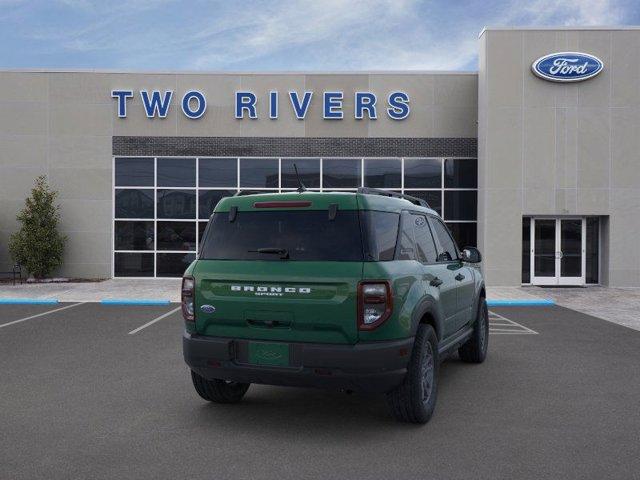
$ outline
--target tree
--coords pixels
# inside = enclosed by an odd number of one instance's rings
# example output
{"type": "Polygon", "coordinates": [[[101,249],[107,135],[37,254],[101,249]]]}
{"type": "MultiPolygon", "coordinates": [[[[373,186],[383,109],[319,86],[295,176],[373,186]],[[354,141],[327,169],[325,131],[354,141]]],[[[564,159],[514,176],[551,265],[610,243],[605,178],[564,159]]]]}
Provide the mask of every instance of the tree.
{"type": "Polygon", "coordinates": [[[14,261],[22,265],[36,278],[43,278],[49,275],[62,264],[64,247],[67,237],[62,235],[58,231],[58,225],[60,218],[59,205],[54,204],[58,193],[50,188],[44,175],[37,178],[30,197],[26,199],[24,208],[16,217],[21,225],[19,230],[10,237],[9,250],[14,261]]]}

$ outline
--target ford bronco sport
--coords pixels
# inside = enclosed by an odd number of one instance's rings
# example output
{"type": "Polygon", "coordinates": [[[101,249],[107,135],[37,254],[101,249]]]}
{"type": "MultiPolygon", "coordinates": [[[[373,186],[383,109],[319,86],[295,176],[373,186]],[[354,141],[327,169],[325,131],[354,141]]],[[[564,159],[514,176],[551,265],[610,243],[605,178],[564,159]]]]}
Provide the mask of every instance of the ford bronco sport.
{"type": "Polygon", "coordinates": [[[425,424],[433,413],[437,397],[439,361],[456,349],[464,362],[480,363],[486,358],[488,339],[488,317],[483,280],[479,269],[471,264],[480,262],[480,252],[471,246],[460,252],[441,218],[423,200],[395,193],[362,188],[355,192],[296,192],[276,194],[237,195],[219,201],[205,231],[198,256],[185,273],[182,285],[182,308],[186,326],[183,341],[184,358],[190,369],[195,390],[205,400],[221,403],[239,402],[251,383],[332,388],[344,391],[385,392],[391,409],[397,420],[425,424]]]}

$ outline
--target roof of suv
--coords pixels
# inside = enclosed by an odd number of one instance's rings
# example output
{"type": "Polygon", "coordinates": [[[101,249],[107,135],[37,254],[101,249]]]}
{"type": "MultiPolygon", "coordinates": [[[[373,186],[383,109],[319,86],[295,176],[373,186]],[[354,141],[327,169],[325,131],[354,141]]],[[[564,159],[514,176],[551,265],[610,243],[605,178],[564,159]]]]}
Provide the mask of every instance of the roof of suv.
{"type": "Polygon", "coordinates": [[[266,193],[225,197],[215,207],[215,212],[228,212],[232,207],[236,207],[238,211],[252,211],[267,208],[274,210],[289,210],[293,209],[318,210],[328,210],[331,204],[337,204],[337,209],[350,210],[370,210],[394,212],[405,210],[421,211],[427,213],[438,215],[433,209],[414,203],[404,198],[392,197],[374,191],[366,192],[340,192],[336,191],[320,192],[304,191],[306,192],[266,193]]]}

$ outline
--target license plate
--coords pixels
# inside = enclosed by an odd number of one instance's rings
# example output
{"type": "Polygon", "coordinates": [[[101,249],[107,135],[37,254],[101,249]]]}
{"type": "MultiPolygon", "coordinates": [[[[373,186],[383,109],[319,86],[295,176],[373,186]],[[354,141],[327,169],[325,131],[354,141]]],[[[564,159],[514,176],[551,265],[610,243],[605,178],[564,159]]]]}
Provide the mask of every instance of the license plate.
{"type": "Polygon", "coordinates": [[[275,366],[289,366],[289,345],[281,343],[266,343],[250,342],[248,346],[249,359],[249,364],[275,366]]]}

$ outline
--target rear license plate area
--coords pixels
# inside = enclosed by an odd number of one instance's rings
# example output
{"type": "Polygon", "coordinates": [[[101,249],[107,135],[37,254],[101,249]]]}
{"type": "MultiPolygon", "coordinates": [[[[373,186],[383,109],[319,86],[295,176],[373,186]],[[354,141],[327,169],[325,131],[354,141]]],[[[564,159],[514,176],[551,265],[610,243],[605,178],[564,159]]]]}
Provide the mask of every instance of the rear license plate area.
{"type": "Polygon", "coordinates": [[[248,342],[248,363],[254,365],[275,366],[286,367],[290,366],[290,345],[286,343],[248,342]]]}

